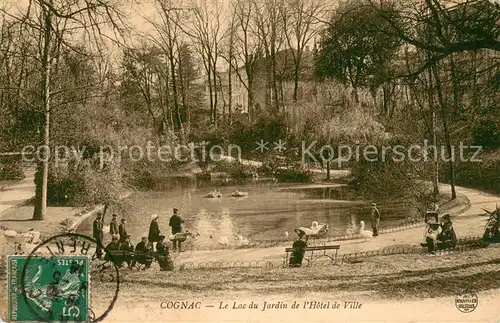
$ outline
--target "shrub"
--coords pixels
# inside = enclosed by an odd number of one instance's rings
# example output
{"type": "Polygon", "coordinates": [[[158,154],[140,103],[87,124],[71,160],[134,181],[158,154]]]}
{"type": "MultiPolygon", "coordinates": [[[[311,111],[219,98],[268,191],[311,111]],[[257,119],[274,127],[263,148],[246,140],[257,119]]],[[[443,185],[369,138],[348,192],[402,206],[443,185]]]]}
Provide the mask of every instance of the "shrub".
{"type": "Polygon", "coordinates": [[[483,120],[478,123],[472,130],[472,139],[474,145],[482,146],[484,148],[500,148],[500,128],[496,122],[492,120],[483,120]]]}
{"type": "MultiPolygon", "coordinates": [[[[352,178],[350,185],[355,187],[359,194],[366,198],[376,200],[403,199],[415,204],[416,209],[423,209],[422,203],[424,205],[429,197],[430,199],[428,185],[420,180],[426,180],[426,174],[431,174],[427,170],[427,164],[413,162],[406,158],[401,159],[400,156],[395,156],[392,151],[386,151],[385,157],[379,156],[373,161],[362,158],[358,163],[354,164],[351,170],[352,178]]],[[[391,146],[400,145],[403,147],[409,147],[398,142],[392,142],[391,146]]],[[[405,156],[409,156],[406,152],[405,156]]]]}
{"type": "MultiPolygon", "coordinates": [[[[455,181],[456,185],[468,187],[487,191],[496,194],[500,193],[500,150],[493,150],[484,152],[474,158],[481,159],[482,162],[473,162],[467,161],[454,163],[455,177],[455,181]]],[[[444,182],[450,182],[448,167],[448,164],[443,163],[441,167],[440,180],[444,182]]]]}
{"type": "Polygon", "coordinates": [[[66,205],[77,196],[81,194],[86,190],[84,188],[85,184],[84,179],[80,173],[70,171],[70,169],[63,167],[51,167],[49,174],[47,188],[47,201],[49,205],[66,205]]]}
{"type": "Polygon", "coordinates": [[[19,180],[25,178],[24,174],[21,158],[20,156],[5,156],[0,159],[0,180],[19,180]]]}
{"type": "Polygon", "coordinates": [[[313,173],[307,170],[300,169],[298,168],[293,167],[288,169],[283,169],[281,168],[276,170],[276,175],[275,175],[278,181],[283,182],[312,182],[313,174],[313,173]]]}

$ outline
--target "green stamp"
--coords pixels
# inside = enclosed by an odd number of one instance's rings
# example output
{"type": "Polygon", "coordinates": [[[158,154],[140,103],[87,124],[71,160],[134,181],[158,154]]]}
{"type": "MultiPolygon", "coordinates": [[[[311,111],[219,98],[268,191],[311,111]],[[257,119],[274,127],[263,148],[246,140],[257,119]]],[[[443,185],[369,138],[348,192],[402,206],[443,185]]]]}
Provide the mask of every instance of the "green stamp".
{"type": "Polygon", "coordinates": [[[56,256],[52,257],[26,256],[9,256],[7,269],[8,277],[8,299],[9,321],[42,321],[47,322],[60,321],[85,322],[89,320],[90,298],[90,279],[89,258],[85,256],[56,256]]]}

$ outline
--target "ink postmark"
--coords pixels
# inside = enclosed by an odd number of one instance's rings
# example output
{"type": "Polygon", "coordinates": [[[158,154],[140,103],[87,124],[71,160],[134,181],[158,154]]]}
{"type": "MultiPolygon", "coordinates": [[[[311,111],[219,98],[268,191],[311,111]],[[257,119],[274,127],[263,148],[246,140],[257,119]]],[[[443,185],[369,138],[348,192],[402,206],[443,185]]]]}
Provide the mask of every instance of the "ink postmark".
{"type": "Polygon", "coordinates": [[[455,297],[455,305],[458,310],[464,313],[468,313],[472,312],[477,308],[478,304],[478,297],[475,293],[470,291],[466,291],[455,297]]]}
{"type": "Polygon", "coordinates": [[[29,256],[8,256],[8,283],[9,317],[10,321],[56,321],[95,322],[103,320],[112,309],[118,297],[119,285],[119,270],[112,262],[103,261],[96,257],[96,251],[98,246],[111,258],[107,250],[93,239],[84,235],[72,233],[66,233],[51,237],[35,247],[29,256]],[[94,275],[113,278],[105,282],[94,275]],[[93,304],[98,304],[100,312],[91,308],[93,304]],[[97,278],[97,284],[92,282],[92,278],[97,278]]]}

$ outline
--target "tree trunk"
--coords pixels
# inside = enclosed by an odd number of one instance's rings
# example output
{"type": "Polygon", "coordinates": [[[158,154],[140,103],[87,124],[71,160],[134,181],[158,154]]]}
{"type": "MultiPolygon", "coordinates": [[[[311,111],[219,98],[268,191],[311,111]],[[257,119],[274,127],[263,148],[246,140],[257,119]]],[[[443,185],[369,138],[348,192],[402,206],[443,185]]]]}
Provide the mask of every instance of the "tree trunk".
{"type": "Polygon", "coordinates": [[[247,105],[248,117],[248,121],[251,123],[254,104],[253,87],[254,86],[253,77],[248,71],[250,70],[246,68],[247,78],[247,82],[248,86],[247,91],[247,105]]]}
{"type": "Polygon", "coordinates": [[[109,203],[105,203],[104,206],[102,218],[102,222],[104,226],[105,221],[105,217],[108,209],[109,209],[109,203]]]}
{"type": "Polygon", "coordinates": [[[300,67],[301,61],[300,56],[301,54],[299,49],[297,52],[297,58],[295,62],[294,71],[294,81],[293,100],[295,102],[297,102],[298,98],[298,94],[300,75],[300,67]]]}
{"type": "Polygon", "coordinates": [[[437,150],[437,142],[436,115],[435,111],[433,81],[432,82],[433,77],[431,69],[429,72],[429,86],[428,90],[429,102],[429,106],[431,110],[431,134],[433,142],[434,147],[436,147],[436,152],[434,158],[434,162],[435,166],[433,180],[432,179],[433,187],[433,193],[436,198],[439,194],[439,160],[437,150]]]}
{"type": "Polygon", "coordinates": [[[447,116],[445,110],[446,104],[444,100],[442,92],[441,83],[437,70],[435,66],[433,66],[432,69],[434,76],[440,109],[445,137],[447,152],[449,159],[449,173],[451,189],[451,200],[456,199],[455,178],[454,168],[453,161],[453,154],[450,136],[448,128],[448,123],[447,116]]]}
{"type": "Polygon", "coordinates": [[[181,141],[184,142],[184,138],[185,140],[183,125],[180,113],[178,98],[177,79],[175,73],[175,67],[173,47],[173,43],[170,44],[169,53],[170,67],[172,82],[172,89],[173,93],[172,94],[174,102],[174,107],[176,124],[180,132],[181,141]]]}
{"type": "Polygon", "coordinates": [[[330,179],[330,157],[329,157],[326,163],[326,169],[327,173],[326,180],[329,181],[330,179]]]}
{"type": "MultiPolygon", "coordinates": [[[[46,151],[50,149],[50,83],[51,61],[50,49],[51,45],[51,32],[52,28],[51,23],[51,12],[43,7],[42,9],[45,25],[44,36],[44,44],[42,58],[42,95],[43,109],[45,118],[43,126],[44,130],[43,137],[43,141],[45,148],[43,159],[39,163],[38,171],[42,170],[42,175],[38,174],[36,184],[34,213],[32,219],[35,220],[43,220],[45,216],[47,207],[47,190],[48,182],[49,162],[50,152],[46,151]]],[[[52,4],[52,0],[50,0],[50,4],[52,4]]]]}
{"type": "MultiPolygon", "coordinates": [[[[232,123],[232,64],[229,64],[228,77],[228,118],[227,123],[230,124],[232,123]]],[[[230,61],[232,58],[232,54],[230,51],[230,61]]]]}
{"type": "Polygon", "coordinates": [[[214,106],[213,115],[214,125],[217,129],[218,103],[218,97],[217,74],[216,65],[217,64],[213,63],[213,74],[214,94],[214,106]]]}
{"type": "Polygon", "coordinates": [[[214,124],[213,113],[214,105],[213,100],[213,96],[212,89],[213,91],[212,82],[211,71],[211,67],[209,67],[207,71],[208,88],[210,105],[210,119],[212,124],[214,124]]]}
{"type": "Polygon", "coordinates": [[[181,93],[182,107],[186,113],[187,125],[184,130],[183,126],[184,134],[184,135],[189,136],[190,128],[190,123],[189,110],[186,97],[187,95],[187,91],[189,87],[189,80],[185,77],[183,69],[184,65],[185,64],[181,54],[179,52],[178,56],[179,60],[179,65],[178,69],[179,73],[179,83],[181,87],[181,93]]]}
{"type": "Polygon", "coordinates": [[[454,116],[456,117],[459,113],[459,98],[458,79],[458,75],[457,77],[455,62],[453,58],[453,55],[451,55],[450,58],[451,79],[452,84],[453,100],[453,104],[454,116]]]}

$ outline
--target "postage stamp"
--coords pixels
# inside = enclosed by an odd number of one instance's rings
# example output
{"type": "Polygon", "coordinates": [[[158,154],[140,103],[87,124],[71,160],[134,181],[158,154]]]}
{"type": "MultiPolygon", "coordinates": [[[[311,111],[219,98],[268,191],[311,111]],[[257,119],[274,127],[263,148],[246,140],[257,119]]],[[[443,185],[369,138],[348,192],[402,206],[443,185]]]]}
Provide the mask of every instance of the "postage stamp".
{"type": "Polygon", "coordinates": [[[23,255],[13,255],[8,257],[7,277],[8,281],[8,312],[9,321],[61,321],[84,322],[88,320],[90,301],[90,280],[89,257],[85,256],[28,257],[23,255]]]}

